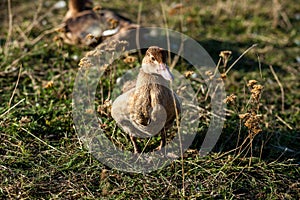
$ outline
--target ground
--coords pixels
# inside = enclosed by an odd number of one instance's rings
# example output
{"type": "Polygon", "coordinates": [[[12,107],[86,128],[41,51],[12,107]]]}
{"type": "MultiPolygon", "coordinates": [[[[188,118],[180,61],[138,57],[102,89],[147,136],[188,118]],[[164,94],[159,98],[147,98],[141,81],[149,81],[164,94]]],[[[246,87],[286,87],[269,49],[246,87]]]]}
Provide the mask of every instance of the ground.
{"type": "MultiPolygon", "coordinates": [[[[102,7],[113,9],[135,22],[145,26],[167,27],[185,34],[198,41],[218,64],[222,74],[227,96],[226,120],[219,140],[212,152],[206,156],[202,157],[197,153],[210,122],[210,104],[204,100],[207,88],[201,81],[188,77],[194,89],[203,87],[203,95],[199,94],[197,98],[204,110],[201,114],[201,122],[197,130],[197,136],[189,150],[177,160],[165,167],[147,174],[128,173],[105,166],[93,157],[78,138],[72,116],[72,93],[80,59],[92,49],[64,44],[59,40],[55,39],[57,35],[56,28],[61,22],[67,8],[54,8],[56,1],[47,0],[33,1],[6,0],[0,3],[1,14],[0,43],[0,141],[0,198],[7,199],[154,199],[160,198],[202,199],[300,199],[299,169],[300,115],[300,83],[299,79],[300,67],[300,9],[296,0],[244,1],[203,1],[189,0],[175,1],[122,1],[99,1],[102,7]],[[232,53],[228,59],[225,50],[232,53]],[[11,2],[11,10],[7,8],[11,2]]],[[[119,147],[131,151],[132,147],[128,139],[116,125],[105,106],[107,94],[115,82],[116,78],[128,69],[138,64],[138,60],[130,64],[121,61],[116,63],[116,72],[112,79],[101,79],[101,85],[96,104],[99,116],[104,122],[102,127],[109,138],[119,147]],[[116,127],[116,134],[110,135],[116,127]]],[[[182,60],[174,67],[183,74],[193,73],[193,69],[182,60]]],[[[159,137],[150,141],[150,146],[158,143],[159,137]]],[[[108,69],[107,76],[112,73],[108,69]]]]}

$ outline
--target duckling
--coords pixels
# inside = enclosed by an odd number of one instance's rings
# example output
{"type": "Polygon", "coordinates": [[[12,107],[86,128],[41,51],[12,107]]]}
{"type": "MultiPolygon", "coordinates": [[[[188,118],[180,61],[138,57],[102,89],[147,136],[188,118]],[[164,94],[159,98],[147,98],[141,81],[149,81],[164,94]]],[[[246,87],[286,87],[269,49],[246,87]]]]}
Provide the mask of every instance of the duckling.
{"type": "Polygon", "coordinates": [[[179,99],[175,93],[170,90],[168,82],[173,80],[173,76],[166,64],[167,54],[166,50],[156,46],[152,46],[148,48],[142,62],[142,64],[134,87],[126,91],[115,99],[112,105],[111,115],[122,129],[129,134],[131,140],[134,148],[134,152],[138,154],[139,150],[136,141],[136,137],[150,137],[161,133],[161,142],[157,150],[159,150],[166,144],[165,131],[173,125],[175,119],[180,115],[181,107],[179,99]]]}
{"type": "Polygon", "coordinates": [[[114,37],[120,33],[130,29],[137,28],[137,25],[130,22],[130,20],[117,14],[112,11],[98,7],[92,8],[93,3],[92,0],[69,0],[68,5],[69,9],[66,14],[64,18],[62,26],[59,30],[63,39],[66,43],[73,44],[79,44],[88,46],[90,45],[92,46],[97,44],[109,37],[114,37]]]}

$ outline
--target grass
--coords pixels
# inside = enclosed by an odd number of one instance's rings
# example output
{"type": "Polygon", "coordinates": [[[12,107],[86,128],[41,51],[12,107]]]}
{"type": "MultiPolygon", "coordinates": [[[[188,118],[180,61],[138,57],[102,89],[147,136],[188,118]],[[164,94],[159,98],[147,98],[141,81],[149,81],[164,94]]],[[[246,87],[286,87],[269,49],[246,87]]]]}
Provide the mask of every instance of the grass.
{"type": "MultiPolygon", "coordinates": [[[[2,24],[0,34],[0,142],[0,197],[4,199],[103,199],[168,199],[172,198],[191,199],[299,199],[300,195],[299,175],[300,91],[299,79],[300,67],[299,61],[300,51],[299,19],[300,11],[296,0],[278,1],[212,1],[206,2],[193,0],[183,1],[184,6],[181,11],[172,10],[172,1],[163,1],[153,0],[142,3],[141,25],[165,27],[162,9],[164,9],[168,27],[184,33],[197,40],[218,63],[220,51],[228,50],[232,52],[225,70],[248,48],[254,44],[258,45],[239,60],[227,74],[224,81],[227,94],[232,100],[228,99],[227,114],[222,134],[213,151],[205,157],[200,157],[197,152],[199,145],[210,121],[208,113],[203,111],[197,137],[190,149],[185,153],[183,159],[176,160],[170,165],[148,174],[136,174],[110,169],[95,159],[84,147],[77,136],[72,119],[72,92],[79,61],[89,49],[66,45],[52,39],[57,35],[53,31],[59,24],[65,13],[65,9],[51,9],[57,1],[12,1],[11,2],[11,26],[6,2],[0,2],[0,11],[7,14],[1,16],[2,24]],[[250,80],[256,80],[263,88],[255,100],[253,96],[252,86],[247,86],[250,80]],[[248,113],[257,120],[252,126],[248,118],[240,118],[241,114],[248,113]]],[[[129,4],[123,1],[102,1],[103,7],[115,8],[129,18],[136,19],[138,15],[139,1],[129,4]]],[[[111,138],[123,148],[132,150],[129,139],[119,131],[111,138]]],[[[109,109],[98,115],[104,120],[107,126],[107,136],[115,125],[109,114],[109,109]]],[[[191,69],[182,60],[176,67],[182,74],[191,69]]],[[[130,67],[121,61],[116,72],[119,76],[130,67]]],[[[201,83],[191,79],[194,89],[199,89],[201,83]]],[[[209,106],[199,94],[198,99],[209,111],[209,106]]],[[[99,93],[99,106],[104,104],[104,94],[99,93]]],[[[103,87],[106,92],[111,83],[103,80],[103,87]]],[[[158,142],[157,138],[152,140],[152,145],[158,142]]],[[[224,70],[222,61],[219,69],[224,70]]]]}

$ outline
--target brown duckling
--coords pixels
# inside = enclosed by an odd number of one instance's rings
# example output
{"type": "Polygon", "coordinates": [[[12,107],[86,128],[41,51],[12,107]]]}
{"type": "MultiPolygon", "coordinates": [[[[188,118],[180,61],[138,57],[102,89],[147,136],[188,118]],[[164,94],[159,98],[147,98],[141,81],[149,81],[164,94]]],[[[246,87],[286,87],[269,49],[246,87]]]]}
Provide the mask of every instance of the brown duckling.
{"type": "Polygon", "coordinates": [[[144,58],[143,59],[141,68],[137,77],[135,87],[125,92],[118,97],[116,99],[113,103],[111,112],[112,116],[124,131],[128,133],[133,144],[135,153],[139,152],[136,142],[136,137],[150,137],[155,135],[161,133],[162,138],[160,146],[156,149],[160,150],[166,143],[165,135],[165,131],[173,125],[174,121],[180,114],[181,108],[177,95],[170,90],[168,86],[173,77],[166,64],[167,52],[162,48],[155,46],[148,47],[148,49],[144,58]]]}
{"type": "Polygon", "coordinates": [[[61,33],[63,39],[66,43],[73,44],[91,45],[95,45],[99,43],[105,39],[109,37],[113,37],[125,31],[133,28],[137,28],[137,24],[132,24],[130,20],[115,13],[115,12],[99,7],[92,8],[93,3],[92,0],[69,0],[68,5],[69,9],[64,18],[62,28],[59,29],[61,33]]]}

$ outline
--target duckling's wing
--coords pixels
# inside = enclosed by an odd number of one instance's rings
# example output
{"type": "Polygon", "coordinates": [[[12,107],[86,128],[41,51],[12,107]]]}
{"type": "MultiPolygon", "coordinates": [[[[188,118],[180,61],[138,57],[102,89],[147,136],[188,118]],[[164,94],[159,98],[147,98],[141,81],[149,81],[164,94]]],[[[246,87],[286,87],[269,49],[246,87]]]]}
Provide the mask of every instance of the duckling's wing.
{"type": "Polygon", "coordinates": [[[124,120],[130,120],[130,111],[129,106],[131,98],[134,92],[134,88],[122,94],[116,98],[112,105],[111,114],[114,119],[117,123],[121,122],[124,120]]]}
{"type": "Polygon", "coordinates": [[[180,98],[178,96],[175,92],[172,92],[173,96],[170,99],[168,110],[168,118],[165,125],[165,129],[168,129],[173,126],[174,122],[174,121],[178,116],[180,119],[180,115],[182,110],[180,98]]]}

